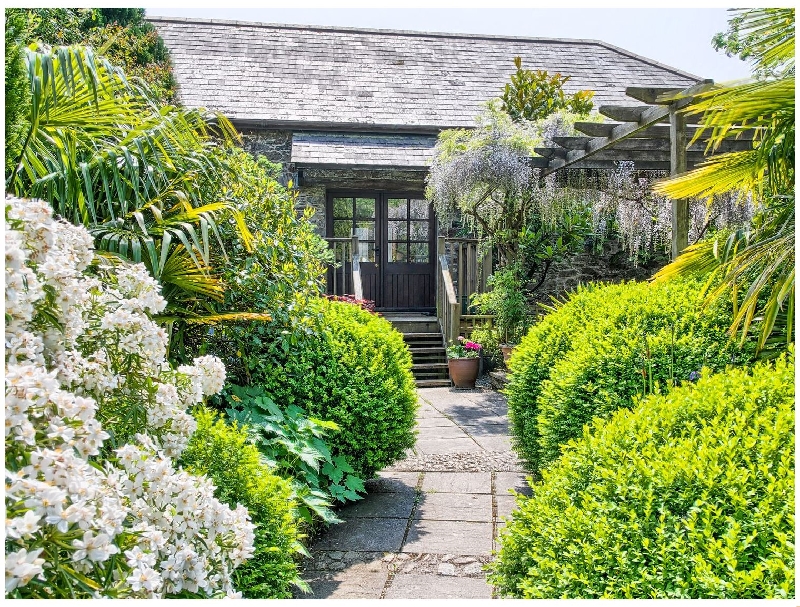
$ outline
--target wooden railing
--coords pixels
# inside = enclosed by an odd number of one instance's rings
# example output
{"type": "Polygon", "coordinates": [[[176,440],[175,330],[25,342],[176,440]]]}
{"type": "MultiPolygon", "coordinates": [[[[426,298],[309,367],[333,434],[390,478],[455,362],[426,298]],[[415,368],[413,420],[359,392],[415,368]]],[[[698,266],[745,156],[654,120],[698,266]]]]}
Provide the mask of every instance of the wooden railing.
{"type": "Polygon", "coordinates": [[[462,314],[467,314],[469,307],[469,298],[472,294],[487,292],[487,280],[491,273],[491,255],[487,254],[481,258],[478,251],[478,240],[470,238],[444,238],[445,246],[445,252],[456,267],[452,268],[455,272],[453,277],[457,300],[461,305],[462,314]]]}
{"type": "Polygon", "coordinates": [[[446,345],[454,343],[459,335],[461,314],[460,305],[457,299],[447,257],[443,250],[444,241],[440,238],[437,259],[437,286],[436,291],[437,315],[444,339],[446,345]]]}
{"type": "Polygon", "coordinates": [[[341,264],[337,266],[336,261],[330,268],[330,290],[332,295],[352,295],[358,299],[363,299],[363,291],[359,259],[359,239],[354,235],[349,238],[338,238],[330,237],[325,239],[334,253],[334,258],[341,259],[341,264]],[[348,264],[350,270],[348,274],[348,264]]]}
{"type": "Polygon", "coordinates": [[[437,314],[446,345],[454,344],[460,334],[468,337],[477,324],[483,325],[491,323],[492,316],[468,314],[470,294],[485,292],[487,280],[491,271],[491,257],[487,255],[481,259],[478,254],[478,241],[474,239],[460,238],[448,238],[440,236],[437,243],[437,286],[436,290],[437,314]]]}

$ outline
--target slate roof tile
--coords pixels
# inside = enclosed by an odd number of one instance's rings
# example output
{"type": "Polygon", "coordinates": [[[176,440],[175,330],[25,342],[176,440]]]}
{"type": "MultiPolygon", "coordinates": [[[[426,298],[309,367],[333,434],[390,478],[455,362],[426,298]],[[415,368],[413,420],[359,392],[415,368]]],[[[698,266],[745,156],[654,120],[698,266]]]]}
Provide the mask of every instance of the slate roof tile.
{"type": "Polygon", "coordinates": [[[158,17],[150,17],[171,52],[181,102],[190,107],[205,107],[222,112],[234,120],[259,120],[268,125],[303,122],[355,128],[359,125],[401,126],[427,128],[472,127],[483,102],[500,94],[513,69],[513,56],[521,56],[525,67],[571,76],[564,89],[569,92],[587,88],[595,91],[595,104],[631,104],[624,92],[626,86],[645,85],[688,87],[700,78],[598,41],[508,37],[371,30],[333,27],[280,25],[158,17]]]}

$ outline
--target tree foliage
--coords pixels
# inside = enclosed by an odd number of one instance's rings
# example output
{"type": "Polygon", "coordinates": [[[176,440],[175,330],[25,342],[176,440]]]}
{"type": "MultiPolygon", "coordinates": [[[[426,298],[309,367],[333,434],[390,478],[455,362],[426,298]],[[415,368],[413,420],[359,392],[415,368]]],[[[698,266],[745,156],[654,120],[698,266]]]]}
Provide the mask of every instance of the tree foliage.
{"type": "Polygon", "coordinates": [[[793,342],[793,306],[795,291],[795,209],[794,204],[795,122],[794,9],[748,9],[737,12],[731,23],[730,47],[752,62],[757,79],[742,83],[714,86],[697,97],[686,111],[699,116],[702,125],[694,139],[705,133],[709,136],[708,149],[716,149],[723,140],[749,130],[754,134],[753,149],[717,155],[693,170],[654,186],[657,192],[676,198],[711,195],[729,191],[743,191],[759,197],[762,210],[750,227],[719,238],[712,238],[687,248],[679,258],[656,276],[656,280],[666,279],[677,273],[713,271],[710,281],[723,277],[722,285],[709,291],[708,301],[729,293],[738,309],[730,330],[734,334],[739,332],[743,341],[753,325],[759,324],[759,348],[767,348],[777,340],[784,344],[793,342]]]}
{"type": "Polygon", "coordinates": [[[501,98],[503,110],[515,121],[534,121],[542,119],[560,110],[566,110],[579,115],[589,114],[593,106],[591,100],[595,92],[586,90],[579,91],[569,96],[565,94],[562,87],[569,81],[570,77],[559,74],[550,75],[547,71],[522,69],[522,57],[514,57],[516,72],[510,76],[510,82],[506,83],[501,98]]]}
{"type": "Polygon", "coordinates": [[[158,106],[146,87],[130,83],[122,71],[87,47],[59,47],[50,52],[26,49],[30,104],[23,144],[5,186],[19,196],[45,198],[58,214],[72,222],[89,227],[95,237],[98,248],[138,262],[142,261],[167,290],[174,287],[170,302],[183,304],[197,297],[221,299],[222,286],[210,271],[212,240],[221,244],[216,218],[223,216],[235,219],[244,245],[250,247],[251,236],[236,205],[218,198],[217,184],[230,169],[223,155],[214,153],[217,148],[232,144],[238,136],[224,116],[201,111],[158,106]]]}
{"type": "Polygon", "coordinates": [[[559,113],[535,124],[515,123],[495,105],[490,105],[478,119],[476,128],[444,131],[439,135],[435,157],[428,177],[426,195],[432,200],[440,220],[446,222],[457,217],[483,241],[482,246],[496,251],[499,267],[507,267],[518,263],[523,280],[534,285],[531,290],[542,283],[551,264],[560,257],[581,244],[588,228],[589,212],[584,200],[569,190],[555,188],[555,176],[540,182],[538,170],[532,169],[529,162],[534,147],[553,134],[553,125],[563,125],[559,113]]]}
{"type": "Polygon", "coordinates": [[[24,137],[25,125],[25,117],[28,112],[29,97],[27,93],[27,80],[21,40],[24,35],[26,23],[23,14],[7,11],[6,16],[5,41],[5,173],[8,174],[13,168],[14,159],[18,158],[24,137]]]}
{"type": "Polygon", "coordinates": [[[757,12],[735,12],[729,21],[727,30],[716,34],[712,40],[712,44],[717,51],[723,51],[729,57],[736,56],[745,61],[750,61],[756,76],[779,75],[785,70],[787,58],[794,56],[794,8],[767,8],[757,12]]]}
{"type": "Polygon", "coordinates": [[[145,8],[99,8],[85,9],[50,7],[46,8],[22,8],[6,9],[6,18],[21,18],[26,22],[23,39],[24,44],[41,43],[52,46],[84,45],[92,47],[115,65],[121,66],[128,76],[140,78],[147,83],[159,101],[171,103],[175,101],[176,85],[169,59],[168,49],[152,25],[144,20],[145,8]]]}

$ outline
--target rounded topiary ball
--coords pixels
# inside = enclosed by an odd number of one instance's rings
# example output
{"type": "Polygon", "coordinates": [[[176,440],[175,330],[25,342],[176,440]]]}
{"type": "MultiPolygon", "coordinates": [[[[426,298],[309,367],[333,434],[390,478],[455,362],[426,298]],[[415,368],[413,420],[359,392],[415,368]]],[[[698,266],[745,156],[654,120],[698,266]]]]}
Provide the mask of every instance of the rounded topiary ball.
{"type": "Polygon", "coordinates": [[[759,365],[752,371],[732,369],[660,395],[651,395],[632,410],[624,409],[586,429],[581,439],[567,443],[563,455],[542,473],[543,481],[534,485],[532,498],[518,497],[518,509],[500,537],[501,548],[489,579],[505,595],[523,598],[792,598],[794,593],[794,356],[771,365],[759,365]]]}
{"type": "Polygon", "coordinates": [[[332,421],[339,425],[340,431],[330,433],[326,439],[334,455],[344,455],[359,477],[369,478],[379,470],[397,461],[415,442],[414,428],[417,398],[414,380],[411,370],[411,355],[401,333],[397,332],[388,321],[353,304],[319,299],[311,301],[312,312],[316,312],[317,326],[313,334],[298,341],[278,364],[283,368],[262,384],[279,406],[294,404],[303,408],[309,416],[332,421]]]}

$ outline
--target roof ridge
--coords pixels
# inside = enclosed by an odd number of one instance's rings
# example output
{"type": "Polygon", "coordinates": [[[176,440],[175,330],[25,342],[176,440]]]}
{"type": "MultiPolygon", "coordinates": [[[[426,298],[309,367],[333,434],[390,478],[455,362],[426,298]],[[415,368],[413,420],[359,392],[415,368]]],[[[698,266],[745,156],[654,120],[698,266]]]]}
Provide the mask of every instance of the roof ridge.
{"type": "Polygon", "coordinates": [[[702,77],[676,68],[597,39],[533,37],[485,34],[457,33],[351,27],[345,26],[287,24],[256,22],[234,20],[163,16],[146,16],[146,21],[163,22],[192,23],[227,26],[241,26],[284,29],[296,29],[314,31],[324,31],[386,35],[395,35],[415,37],[432,37],[436,38],[502,40],[547,43],[580,43],[600,46],[684,77],[701,81],[702,77]]]}
{"type": "Polygon", "coordinates": [[[517,36],[490,34],[478,34],[455,32],[439,32],[412,30],[402,30],[378,28],[368,28],[344,26],[274,23],[219,19],[184,17],[162,16],[155,15],[144,18],[148,21],[190,23],[199,23],[213,25],[236,26],[245,26],[267,28],[312,30],[378,34],[383,35],[402,35],[416,37],[462,38],[500,40],[513,40],[537,42],[564,42],[606,45],[602,41],[593,39],[534,37],[517,36]]]}

